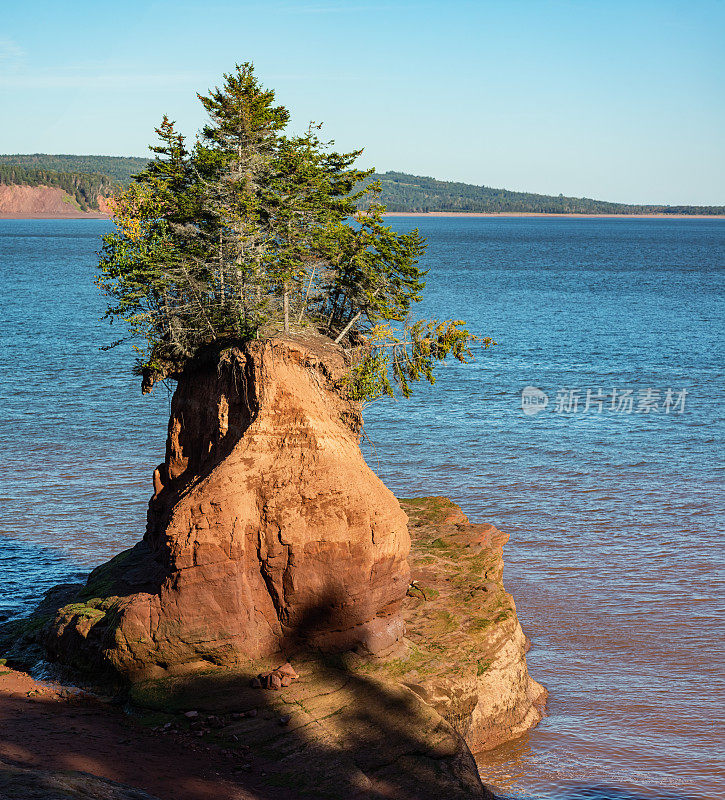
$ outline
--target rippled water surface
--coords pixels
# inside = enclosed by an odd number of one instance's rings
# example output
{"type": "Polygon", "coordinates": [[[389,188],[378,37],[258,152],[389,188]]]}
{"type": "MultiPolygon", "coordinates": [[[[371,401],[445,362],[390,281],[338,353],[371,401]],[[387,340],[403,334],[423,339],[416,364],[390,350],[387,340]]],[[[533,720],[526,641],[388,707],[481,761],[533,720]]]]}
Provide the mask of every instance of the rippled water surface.
{"type": "MultiPolygon", "coordinates": [[[[471,518],[491,521],[508,533],[505,579],[532,642],[529,671],[551,691],[548,716],[526,736],[478,758],[483,778],[514,798],[593,797],[576,787],[618,787],[622,796],[716,798],[725,796],[723,732],[725,641],[723,575],[723,351],[725,223],[717,220],[393,219],[397,230],[418,225],[428,240],[428,292],[422,314],[465,318],[478,333],[492,335],[500,344],[468,364],[442,368],[435,388],[425,387],[408,402],[375,404],[366,411],[367,459],[397,495],[443,494],[459,502],[471,518]],[[534,416],[522,413],[521,390],[534,385],[549,396],[547,408],[534,416]],[[621,391],[632,390],[633,410],[618,406],[621,391]],[[585,410],[587,389],[606,398],[585,410]],[[648,388],[658,409],[641,413],[648,388]]],[[[127,351],[99,352],[116,333],[99,320],[103,305],[92,282],[94,253],[109,222],[80,221],[0,221],[0,265],[2,285],[0,380],[0,494],[3,506],[0,558],[0,618],[22,611],[49,586],[76,577],[141,536],[153,469],[163,456],[168,398],[164,389],[142,399],[127,351]]]]}

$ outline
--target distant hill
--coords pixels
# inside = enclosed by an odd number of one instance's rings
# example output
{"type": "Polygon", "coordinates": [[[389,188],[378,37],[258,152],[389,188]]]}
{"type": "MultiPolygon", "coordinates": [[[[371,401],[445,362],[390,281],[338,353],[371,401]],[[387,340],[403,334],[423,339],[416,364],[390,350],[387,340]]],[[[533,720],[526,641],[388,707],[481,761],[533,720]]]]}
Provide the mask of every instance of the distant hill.
{"type": "Polygon", "coordinates": [[[107,175],[95,173],[71,173],[6,164],[0,162],[0,183],[8,186],[51,187],[61,189],[80,211],[99,211],[104,198],[113,194],[116,183],[107,175]]]}
{"type": "Polygon", "coordinates": [[[121,183],[128,183],[134,175],[141,171],[149,161],[149,158],[108,156],[83,155],[15,154],[10,155],[0,155],[0,164],[13,165],[34,169],[50,170],[56,172],[90,174],[101,174],[121,183]]]}
{"type": "Polygon", "coordinates": [[[614,214],[621,215],[644,214],[695,214],[720,215],[725,214],[725,206],[687,206],[633,205],[559,195],[553,196],[491,188],[463,183],[437,180],[433,178],[391,171],[374,176],[382,185],[381,200],[390,211],[407,212],[439,212],[499,213],[614,214]]]}
{"type": "MultiPolygon", "coordinates": [[[[725,206],[688,206],[632,205],[592,199],[518,192],[390,171],[373,176],[382,185],[381,200],[391,212],[521,213],[634,215],[639,214],[725,215],[725,206]]],[[[63,188],[74,199],[82,210],[99,209],[98,198],[112,194],[114,183],[125,185],[150,162],[148,158],[82,155],[17,154],[0,156],[0,183],[36,186],[45,185],[63,188]]]]}
{"type": "Polygon", "coordinates": [[[9,154],[0,156],[0,184],[37,187],[46,186],[62,189],[74,202],[80,211],[99,211],[103,205],[103,198],[111,196],[118,186],[128,184],[134,175],[141,171],[150,160],[146,158],[84,155],[9,154]]]}

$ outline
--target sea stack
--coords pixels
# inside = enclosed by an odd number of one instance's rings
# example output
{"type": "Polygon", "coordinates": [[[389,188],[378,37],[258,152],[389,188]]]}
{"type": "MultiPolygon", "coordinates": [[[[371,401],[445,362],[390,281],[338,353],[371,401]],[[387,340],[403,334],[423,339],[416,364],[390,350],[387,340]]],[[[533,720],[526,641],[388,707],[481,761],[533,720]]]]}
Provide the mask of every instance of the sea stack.
{"type": "Polygon", "coordinates": [[[405,633],[400,607],[409,585],[407,518],[395,497],[365,463],[358,444],[362,422],[359,405],[345,398],[344,383],[347,367],[341,347],[315,338],[303,341],[276,339],[234,345],[198,356],[179,376],[172,402],[165,461],[154,472],[154,494],[149,505],[147,529],[143,541],[93,572],[77,600],[59,610],[44,639],[52,656],[80,667],[106,668],[133,681],[211,665],[233,665],[294,650],[300,643],[321,650],[356,650],[376,655],[393,652],[405,633]]]}
{"type": "Polygon", "coordinates": [[[345,352],[327,339],[274,339],[221,346],[194,359],[176,378],[164,461],[155,471],[144,540],[92,572],[86,584],[54,588],[30,618],[0,626],[0,643],[11,665],[27,665],[43,657],[80,670],[93,685],[110,676],[135,708],[152,710],[213,720],[228,747],[254,741],[254,756],[273,785],[294,785],[299,797],[337,796],[467,800],[493,797],[482,783],[472,754],[517,737],[541,719],[547,691],[528,675],[525,642],[513,601],[502,585],[504,534],[486,523],[471,524],[459,507],[442,497],[398,501],[365,463],[359,445],[362,420],[359,405],[347,399],[345,352]]]}

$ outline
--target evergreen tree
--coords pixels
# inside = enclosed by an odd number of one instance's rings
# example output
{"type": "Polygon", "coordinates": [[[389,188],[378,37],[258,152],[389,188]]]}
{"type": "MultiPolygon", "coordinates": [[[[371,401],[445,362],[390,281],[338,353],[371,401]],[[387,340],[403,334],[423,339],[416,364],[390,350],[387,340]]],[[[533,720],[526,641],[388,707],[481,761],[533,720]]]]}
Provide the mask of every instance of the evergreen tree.
{"type": "Polygon", "coordinates": [[[115,232],[105,237],[97,282],[109,299],[107,317],[125,322],[138,354],[138,369],[150,376],[174,375],[200,350],[214,343],[308,332],[326,336],[346,346],[351,358],[349,392],[361,401],[392,392],[394,383],[408,396],[410,382],[424,377],[433,383],[433,365],[450,354],[465,361],[474,338],[460,321],[407,323],[412,306],[421,299],[425,274],[417,264],[426,244],[417,230],[399,235],[383,223],[384,206],[378,202],[379,185],[368,181],[374,172],[353,167],[361,151],[339,153],[319,138],[319,125],[311,124],[304,135],[286,135],[289,115],[285,107],[274,104],[275,93],[259,84],[249,63],[224,76],[223,86],[198,97],[210,117],[191,150],[166,116],[156,132],[160,142],[151,148],[155,157],[114,204],[115,232]],[[361,216],[356,210],[362,201],[368,208],[361,216]]]}

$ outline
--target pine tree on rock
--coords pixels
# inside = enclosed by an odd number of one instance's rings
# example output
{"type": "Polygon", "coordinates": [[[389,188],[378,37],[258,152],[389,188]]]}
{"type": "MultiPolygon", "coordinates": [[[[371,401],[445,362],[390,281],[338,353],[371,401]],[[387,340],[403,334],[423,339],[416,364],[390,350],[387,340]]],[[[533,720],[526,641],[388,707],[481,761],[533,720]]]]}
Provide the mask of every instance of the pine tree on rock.
{"type": "Polygon", "coordinates": [[[351,362],[349,393],[362,402],[392,392],[396,383],[407,397],[410,383],[422,377],[433,383],[433,365],[450,354],[464,362],[471,354],[470,345],[476,340],[460,321],[409,322],[412,307],[421,299],[425,275],[418,263],[426,244],[417,230],[396,234],[383,220],[384,207],[376,200],[380,185],[366,180],[375,172],[354,167],[361,150],[340,154],[319,137],[320,126],[311,123],[304,135],[288,135],[289,111],[276,103],[274,92],[259,85],[252,65],[246,62],[224,77],[223,85],[199,97],[209,119],[191,149],[166,115],[156,131],[160,143],[151,147],[155,157],[113,205],[116,231],[104,237],[97,282],[108,299],[107,318],[125,323],[129,335],[110,345],[131,339],[138,356],[137,367],[149,380],[179,373],[190,359],[209,346],[280,335],[317,334],[346,346],[351,362]]]}

